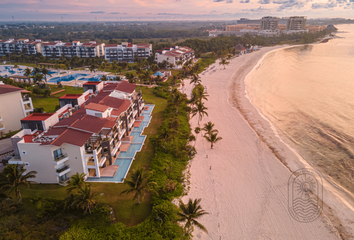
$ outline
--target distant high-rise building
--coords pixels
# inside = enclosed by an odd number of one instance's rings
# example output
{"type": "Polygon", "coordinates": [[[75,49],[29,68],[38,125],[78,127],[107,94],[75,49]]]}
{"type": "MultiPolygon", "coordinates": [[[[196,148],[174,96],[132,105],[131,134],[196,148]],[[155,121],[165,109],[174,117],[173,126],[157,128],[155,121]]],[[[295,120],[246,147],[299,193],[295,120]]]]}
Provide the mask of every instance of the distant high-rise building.
{"type": "Polygon", "coordinates": [[[292,16],[294,17],[290,17],[287,22],[287,26],[286,30],[306,30],[306,17],[302,16],[292,16]]]}
{"type": "Polygon", "coordinates": [[[268,16],[261,18],[261,30],[274,30],[278,28],[279,19],[275,17],[268,16]]]}

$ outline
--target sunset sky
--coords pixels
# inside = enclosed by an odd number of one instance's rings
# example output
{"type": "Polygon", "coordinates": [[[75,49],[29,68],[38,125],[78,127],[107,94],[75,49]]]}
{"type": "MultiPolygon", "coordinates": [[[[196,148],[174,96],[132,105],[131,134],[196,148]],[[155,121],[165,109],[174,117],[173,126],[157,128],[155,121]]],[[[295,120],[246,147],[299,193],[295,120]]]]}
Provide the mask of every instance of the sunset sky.
{"type": "Polygon", "coordinates": [[[155,20],[188,20],[192,19],[209,20],[214,20],[239,19],[240,17],[253,18],[257,18],[268,15],[281,17],[285,17],[293,15],[305,15],[309,18],[330,17],[337,17],[354,18],[354,0],[131,0],[127,1],[119,0],[60,0],[56,1],[52,0],[0,0],[0,21],[12,21],[12,16],[17,20],[41,20],[60,21],[63,16],[63,21],[82,21],[95,20],[102,21],[155,20]]]}

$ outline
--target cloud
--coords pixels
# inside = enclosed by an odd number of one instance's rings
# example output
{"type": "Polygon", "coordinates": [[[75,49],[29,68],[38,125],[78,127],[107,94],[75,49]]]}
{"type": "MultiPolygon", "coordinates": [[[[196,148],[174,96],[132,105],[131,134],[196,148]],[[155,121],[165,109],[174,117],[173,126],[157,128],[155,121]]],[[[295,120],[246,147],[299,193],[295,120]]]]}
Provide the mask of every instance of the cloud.
{"type": "Polygon", "coordinates": [[[180,14],[168,13],[157,13],[157,15],[182,15],[184,14],[180,14]]]}
{"type": "Polygon", "coordinates": [[[262,7],[261,5],[259,8],[249,9],[244,9],[241,11],[248,11],[253,13],[257,13],[266,12],[270,11],[270,9],[262,7]]]}
{"type": "Polygon", "coordinates": [[[304,2],[297,0],[284,0],[286,1],[280,0],[273,0],[273,3],[277,4],[281,4],[277,9],[277,11],[281,11],[285,9],[286,10],[290,10],[295,8],[300,9],[304,7],[304,2]]]}
{"type": "Polygon", "coordinates": [[[118,12],[112,12],[109,14],[121,14],[118,12]]]}
{"type": "MultiPolygon", "coordinates": [[[[221,2],[225,1],[225,0],[213,0],[213,2],[221,2]]],[[[233,0],[226,0],[226,1],[226,3],[233,3],[233,0]]]]}
{"type": "Polygon", "coordinates": [[[251,1],[249,0],[241,0],[240,3],[249,3],[251,1]]]}
{"type": "Polygon", "coordinates": [[[337,3],[335,2],[330,2],[326,3],[313,3],[311,7],[313,9],[331,9],[337,6],[337,3]]]}
{"type": "Polygon", "coordinates": [[[258,3],[261,4],[270,4],[271,2],[271,0],[259,0],[258,3]]]}
{"type": "Polygon", "coordinates": [[[92,11],[89,13],[94,14],[103,14],[106,12],[102,11],[92,11]]]}

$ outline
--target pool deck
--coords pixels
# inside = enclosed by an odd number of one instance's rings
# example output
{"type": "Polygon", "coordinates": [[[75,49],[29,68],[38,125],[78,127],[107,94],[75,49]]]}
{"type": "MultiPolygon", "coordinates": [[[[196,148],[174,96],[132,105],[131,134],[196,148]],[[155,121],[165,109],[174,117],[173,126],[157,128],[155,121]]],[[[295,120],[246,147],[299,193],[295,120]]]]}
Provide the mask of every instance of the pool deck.
{"type": "Polygon", "coordinates": [[[151,120],[151,114],[155,105],[145,105],[147,106],[143,109],[142,116],[136,121],[140,121],[139,127],[134,127],[130,133],[130,135],[121,141],[128,140],[121,145],[119,154],[112,165],[102,169],[109,168],[107,175],[110,174],[109,176],[103,176],[103,171],[101,171],[101,178],[94,177],[90,177],[85,181],[90,182],[96,182],[119,183],[123,183],[135,158],[136,153],[141,151],[147,136],[142,134],[144,130],[149,124],[151,120]],[[117,166],[117,168],[113,175],[111,174],[114,170],[113,166],[117,166]]]}
{"type": "MultiPolygon", "coordinates": [[[[56,73],[51,74],[51,76],[47,75],[47,84],[53,85],[57,85],[57,82],[51,82],[49,81],[53,78],[59,77],[59,76],[63,77],[74,74],[86,74],[88,75],[83,78],[85,79],[80,79],[84,76],[80,76],[73,80],[69,81],[61,81],[61,84],[67,86],[71,86],[82,87],[82,84],[91,80],[87,78],[92,78],[98,75],[105,75],[111,77],[115,77],[117,76],[109,72],[105,72],[101,71],[92,72],[85,70],[65,70],[61,69],[61,70],[50,68],[46,68],[50,71],[54,71],[56,73]],[[61,72],[65,74],[57,74],[61,72]]],[[[8,64],[5,65],[0,65],[0,76],[4,76],[6,75],[10,77],[10,76],[15,75],[22,75],[24,70],[28,67],[31,71],[34,67],[30,67],[21,65],[18,66],[22,71],[17,70],[19,69],[13,70],[14,65],[8,64]],[[9,71],[14,71],[13,73],[9,71]]]]}

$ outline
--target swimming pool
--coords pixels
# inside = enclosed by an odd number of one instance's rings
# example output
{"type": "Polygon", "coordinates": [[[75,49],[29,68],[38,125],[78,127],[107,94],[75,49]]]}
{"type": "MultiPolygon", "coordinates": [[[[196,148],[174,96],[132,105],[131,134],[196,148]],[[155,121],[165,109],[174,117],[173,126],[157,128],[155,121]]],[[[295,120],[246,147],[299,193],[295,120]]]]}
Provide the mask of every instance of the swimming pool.
{"type": "MultiPolygon", "coordinates": [[[[78,80],[89,81],[101,81],[101,77],[102,79],[103,75],[96,75],[96,76],[89,78],[81,78],[78,80]]],[[[114,76],[106,76],[108,80],[111,80],[115,78],[114,76]]]]}
{"type": "MultiPolygon", "coordinates": [[[[50,79],[49,82],[51,82],[70,81],[74,80],[80,77],[88,76],[89,74],[78,73],[74,73],[74,74],[67,75],[62,77],[55,77],[50,79]]],[[[81,80],[80,78],[79,80],[81,80]]]]}

